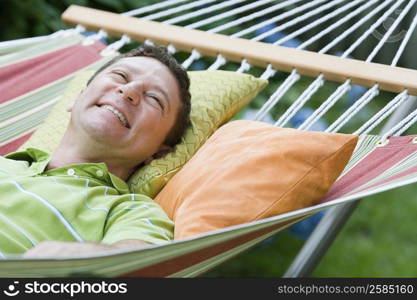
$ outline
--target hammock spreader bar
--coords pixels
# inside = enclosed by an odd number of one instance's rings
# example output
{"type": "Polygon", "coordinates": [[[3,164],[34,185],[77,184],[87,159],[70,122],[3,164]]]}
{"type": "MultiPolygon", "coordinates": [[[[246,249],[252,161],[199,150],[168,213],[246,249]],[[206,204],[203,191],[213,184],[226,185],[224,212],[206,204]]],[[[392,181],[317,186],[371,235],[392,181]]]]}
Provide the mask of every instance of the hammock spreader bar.
{"type": "Polygon", "coordinates": [[[63,13],[63,20],[67,23],[72,25],[81,24],[91,30],[104,30],[113,36],[121,36],[125,34],[132,39],[140,42],[149,39],[159,44],[167,45],[173,44],[177,50],[189,52],[196,50],[202,55],[214,57],[220,54],[229,61],[241,62],[244,58],[251,65],[264,67],[271,64],[274,69],[290,72],[295,68],[302,75],[313,77],[323,74],[326,80],[344,82],[348,79],[354,84],[370,87],[377,83],[381,90],[399,93],[406,89],[413,95],[417,95],[417,81],[411,81],[410,78],[417,78],[417,71],[404,68],[387,66],[382,64],[366,62],[307,51],[302,51],[239,38],[232,38],[227,36],[191,29],[123,16],[113,13],[72,5],[63,13]]]}

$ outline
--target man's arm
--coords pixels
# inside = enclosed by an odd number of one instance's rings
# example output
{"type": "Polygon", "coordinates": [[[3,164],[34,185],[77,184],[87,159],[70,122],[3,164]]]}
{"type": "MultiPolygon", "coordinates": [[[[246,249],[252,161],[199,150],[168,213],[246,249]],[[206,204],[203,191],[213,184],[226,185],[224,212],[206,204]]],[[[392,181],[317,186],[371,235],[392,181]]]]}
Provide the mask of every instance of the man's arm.
{"type": "Polygon", "coordinates": [[[28,258],[55,257],[82,256],[88,256],[98,254],[104,254],[107,252],[124,249],[134,249],[136,250],[151,245],[139,240],[122,240],[110,245],[100,243],[84,242],[69,242],[49,241],[40,243],[23,254],[23,257],[28,258]]]}

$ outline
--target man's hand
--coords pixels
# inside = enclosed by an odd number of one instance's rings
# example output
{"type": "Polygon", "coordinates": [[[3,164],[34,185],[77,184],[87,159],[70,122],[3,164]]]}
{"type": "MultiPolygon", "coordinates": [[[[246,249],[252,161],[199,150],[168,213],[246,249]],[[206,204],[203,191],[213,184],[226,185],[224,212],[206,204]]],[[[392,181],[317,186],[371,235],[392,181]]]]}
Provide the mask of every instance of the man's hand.
{"type": "Polygon", "coordinates": [[[146,247],[147,243],[137,240],[125,240],[117,242],[111,245],[102,244],[98,243],[82,242],[69,242],[49,241],[40,243],[23,254],[23,257],[28,258],[40,258],[44,257],[53,258],[57,257],[82,256],[86,256],[100,254],[105,254],[106,252],[118,250],[123,249],[136,249],[146,247]]]}

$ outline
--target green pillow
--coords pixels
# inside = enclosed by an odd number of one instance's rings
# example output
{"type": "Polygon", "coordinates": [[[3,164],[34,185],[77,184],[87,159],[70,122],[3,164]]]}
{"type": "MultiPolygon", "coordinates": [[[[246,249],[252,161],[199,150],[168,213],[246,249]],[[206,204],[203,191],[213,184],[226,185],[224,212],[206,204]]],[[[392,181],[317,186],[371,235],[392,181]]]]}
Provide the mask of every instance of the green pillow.
{"type": "MultiPolygon", "coordinates": [[[[227,71],[191,71],[189,73],[191,83],[190,90],[192,97],[191,113],[190,117],[192,125],[185,133],[180,144],[175,147],[174,151],[159,159],[154,160],[134,173],[127,182],[132,192],[144,194],[152,198],[156,196],[170,178],[178,172],[215,130],[233,117],[238,111],[252,100],[262,88],[266,87],[267,81],[245,74],[227,71]]],[[[50,152],[54,151],[64,133],[71,115],[66,111],[67,107],[83,88],[94,71],[82,71],[70,83],[62,98],[56,105],[40,127],[21,148],[34,147],[50,152]]]]}

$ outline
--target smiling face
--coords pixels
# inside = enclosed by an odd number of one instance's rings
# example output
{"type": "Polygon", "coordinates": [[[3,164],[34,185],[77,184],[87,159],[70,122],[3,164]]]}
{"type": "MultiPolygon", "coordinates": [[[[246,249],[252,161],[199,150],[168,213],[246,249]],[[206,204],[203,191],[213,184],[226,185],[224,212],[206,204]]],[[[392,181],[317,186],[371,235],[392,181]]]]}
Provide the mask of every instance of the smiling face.
{"type": "Polygon", "coordinates": [[[74,131],[78,131],[106,149],[108,155],[127,160],[136,165],[142,162],[158,151],[164,148],[163,142],[173,126],[181,104],[178,84],[175,77],[165,65],[153,58],[139,56],[122,58],[99,73],[79,96],[76,100],[72,109],[71,122],[74,131]]]}

